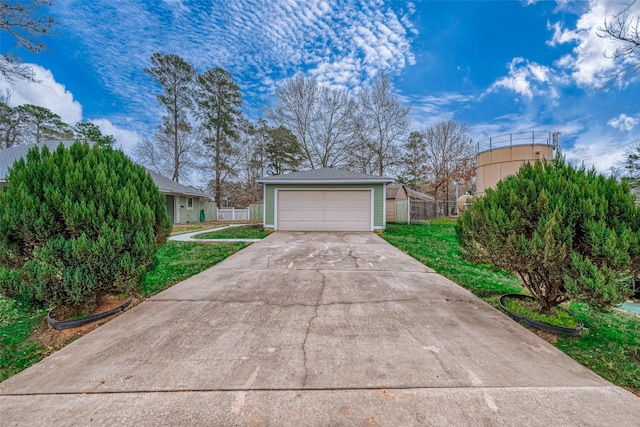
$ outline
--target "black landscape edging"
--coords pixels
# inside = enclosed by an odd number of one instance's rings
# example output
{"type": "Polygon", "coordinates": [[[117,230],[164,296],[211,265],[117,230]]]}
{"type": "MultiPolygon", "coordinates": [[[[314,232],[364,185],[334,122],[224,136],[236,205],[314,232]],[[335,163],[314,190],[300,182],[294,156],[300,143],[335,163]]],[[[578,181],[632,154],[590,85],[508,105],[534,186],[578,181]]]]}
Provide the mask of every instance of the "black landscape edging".
{"type": "MultiPolygon", "coordinates": [[[[573,336],[579,336],[584,327],[583,321],[576,319],[579,323],[578,328],[571,328],[547,324],[530,318],[526,316],[510,310],[503,305],[503,298],[534,300],[534,298],[528,295],[520,294],[504,294],[499,299],[500,308],[504,311],[513,319],[526,324],[534,328],[560,335],[573,336]]],[[[560,307],[556,307],[556,308],[564,311],[575,318],[575,316],[570,311],[560,307]]]]}
{"type": "Polygon", "coordinates": [[[107,311],[90,316],[81,319],[64,321],[59,321],[51,318],[51,311],[47,315],[47,323],[54,329],[61,330],[79,327],[97,321],[115,314],[122,311],[128,307],[132,301],[132,297],[129,297],[124,303],[119,306],[107,311]]]}

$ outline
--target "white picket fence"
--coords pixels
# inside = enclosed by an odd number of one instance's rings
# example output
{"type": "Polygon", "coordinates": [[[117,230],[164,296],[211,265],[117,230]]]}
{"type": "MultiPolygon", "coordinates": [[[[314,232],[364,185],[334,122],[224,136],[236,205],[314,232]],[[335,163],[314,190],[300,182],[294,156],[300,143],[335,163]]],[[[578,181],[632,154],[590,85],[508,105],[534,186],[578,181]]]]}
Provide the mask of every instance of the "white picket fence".
{"type": "Polygon", "coordinates": [[[222,208],[217,210],[217,220],[220,221],[241,220],[245,220],[245,221],[250,219],[249,212],[249,208],[243,209],[238,209],[232,208],[224,209],[222,208]]]}

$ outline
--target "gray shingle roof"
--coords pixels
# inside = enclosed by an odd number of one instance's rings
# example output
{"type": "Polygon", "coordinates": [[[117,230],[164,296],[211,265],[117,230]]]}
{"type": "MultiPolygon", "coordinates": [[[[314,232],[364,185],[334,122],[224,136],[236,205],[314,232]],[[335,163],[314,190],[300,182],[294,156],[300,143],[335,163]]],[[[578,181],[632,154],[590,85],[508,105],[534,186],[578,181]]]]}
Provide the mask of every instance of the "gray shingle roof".
{"type": "Polygon", "coordinates": [[[65,140],[63,141],[48,141],[36,144],[20,145],[4,149],[0,149],[0,182],[5,182],[8,171],[15,161],[21,158],[26,158],[27,152],[36,145],[41,150],[44,145],[48,147],[50,151],[54,151],[61,143],[68,148],[75,142],[71,140],[65,140]]]}
{"type": "Polygon", "coordinates": [[[407,187],[405,187],[407,192],[407,194],[411,199],[415,199],[429,201],[436,200],[432,196],[413,190],[407,187]]]}
{"type": "Polygon", "coordinates": [[[300,183],[388,183],[394,180],[390,178],[377,176],[331,168],[322,168],[312,170],[295,172],[281,175],[264,177],[257,180],[260,183],[287,183],[291,184],[300,183]]]}
{"type": "Polygon", "coordinates": [[[156,185],[162,193],[178,194],[182,194],[190,196],[212,199],[214,198],[199,190],[183,185],[165,177],[151,170],[146,169],[150,175],[156,185]]]}
{"type": "MultiPolygon", "coordinates": [[[[65,147],[69,147],[75,142],[71,140],[63,141],[50,141],[34,144],[21,145],[5,149],[0,149],[0,182],[5,182],[8,171],[15,161],[21,158],[25,158],[29,150],[35,146],[38,146],[40,150],[45,145],[52,151],[56,149],[61,142],[65,147]]],[[[166,193],[183,195],[213,199],[211,196],[199,190],[175,182],[153,171],[146,169],[156,185],[162,193],[166,193]]]]}

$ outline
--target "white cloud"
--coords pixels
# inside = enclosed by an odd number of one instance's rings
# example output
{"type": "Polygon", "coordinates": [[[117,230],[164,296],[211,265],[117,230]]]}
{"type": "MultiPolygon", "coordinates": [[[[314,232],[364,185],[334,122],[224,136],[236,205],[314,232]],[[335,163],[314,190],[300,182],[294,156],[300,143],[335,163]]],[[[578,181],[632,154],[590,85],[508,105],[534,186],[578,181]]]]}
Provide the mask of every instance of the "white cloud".
{"type": "Polygon", "coordinates": [[[78,101],[74,100],[73,94],[67,90],[65,86],[56,81],[51,71],[35,64],[25,64],[31,66],[39,83],[30,82],[25,80],[20,80],[13,82],[8,82],[3,78],[0,77],[0,90],[3,92],[8,89],[11,95],[9,105],[14,106],[26,104],[31,104],[46,108],[59,115],[63,121],[72,125],[82,119],[82,107],[78,101]]]}
{"type": "Polygon", "coordinates": [[[615,129],[625,132],[629,132],[635,128],[635,127],[640,121],[636,115],[636,117],[628,116],[624,113],[615,118],[612,118],[606,123],[610,126],[615,129]]]}
{"type": "Polygon", "coordinates": [[[443,120],[454,119],[456,113],[475,101],[477,97],[455,93],[446,92],[433,96],[416,97],[408,96],[399,96],[400,100],[405,104],[411,106],[410,116],[412,129],[417,130],[422,129],[443,120]]]}
{"type": "Polygon", "coordinates": [[[123,107],[137,114],[142,111],[146,122],[159,123],[158,111],[150,111],[149,106],[157,104],[155,97],[159,87],[143,71],[154,52],[177,53],[201,72],[216,65],[230,71],[244,93],[251,93],[259,97],[269,97],[281,81],[299,72],[305,72],[322,79],[325,85],[355,89],[361,84],[367,85],[382,71],[395,73],[416,62],[410,44],[417,31],[409,19],[415,11],[415,5],[375,0],[366,0],[356,3],[339,0],[274,0],[267,8],[262,0],[187,2],[183,0],[164,0],[164,7],[180,13],[160,14],[155,6],[143,1],[122,2],[116,8],[108,2],[55,2],[54,9],[61,22],[80,43],[77,54],[105,88],[125,101],[123,107]],[[273,82],[266,86],[260,82],[273,82]]]}
{"type": "Polygon", "coordinates": [[[612,137],[605,131],[594,128],[580,134],[576,139],[573,146],[569,149],[562,151],[568,161],[579,165],[583,164],[589,168],[593,167],[598,171],[602,173],[606,173],[623,159],[625,155],[625,142],[616,137],[612,137]]]}
{"type": "MultiPolygon", "coordinates": [[[[554,30],[553,38],[546,43],[552,46],[565,43],[576,43],[571,55],[562,58],[554,64],[559,68],[564,68],[571,72],[573,78],[578,84],[591,87],[599,86],[603,83],[598,76],[605,72],[613,70],[621,64],[617,64],[605,54],[611,54],[619,44],[598,36],[598,28],[602,28],[606,21],[610,21],[612,17],[620,13],[625,4],[620,2],[615,2],[604,0],[590,0],[586,11],[581,15],[576,24],[575,28],[567,28],[561,23],[549,24],[549,28],[554,30]]],[[[640,15],[640,2],[633,2],[630,11],[631,16],[640,15]]]]}
{"type": "Polygon", "coordinates": [[[135,145],[142,141],[143,138],[136,132],[119,127],[113,124],[110,120],[103,118],[91,119],[90,122],[98,126],[104,135],[112,135],[116,140],[115,148],[121,149],[126,154],[130,155],[135,145]]]}
{"type": "Polygon", "coordinates": [[[163,0],[163,2],[167,4],[170,7],[179,12],[190,12],[190,9],[186,6],[185,6],[183,1],[181,0],[163,0]]]}
{"type": "Polygon", "coordinates": [[[499,89],[506,89],[514,92],[522,97],[530,99],[535,95],[542,95],[549,96],[553,99],[558,99],[558,94],[555,85],[562,82],[563,78],[555,73],[552,69],[546,66],[518,57],[513,59],[508,67],[509,71],[508,75],[498,79],[487,91],[487,93],[495,92],[499,89]]]}
{"type": "MultiPolygon", "coordinates": [[[[47,108],[60,116],[64,122],[73,125],[83,120],[81,104],[75,100],[73,94],[65,88],[65,86],[57,82],[51,72],[36,64],[29,64],[33,69],[38,83],[23,81],[8,82],[0,77],[0,91],[9,90],[11,94],[9,104],[13,106],[31,104],[47,108]]],[[[98,126],[104,135],[113,135],[116,140],[116,148],[122,149],[125,153],[130,154],[133,147],[143,139],[138,132],[120,127],[107,118],[98,118],[87,120],[98,126]]]]}

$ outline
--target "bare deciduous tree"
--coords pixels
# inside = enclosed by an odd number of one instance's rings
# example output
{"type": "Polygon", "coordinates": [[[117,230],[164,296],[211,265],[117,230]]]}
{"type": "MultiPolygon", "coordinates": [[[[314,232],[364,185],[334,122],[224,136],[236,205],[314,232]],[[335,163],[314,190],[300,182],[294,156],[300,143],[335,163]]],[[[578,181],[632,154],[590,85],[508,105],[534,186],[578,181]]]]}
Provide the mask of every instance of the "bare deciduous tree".
{"type": "Polygon", "coordinates": [[[432,195],[438,200],[440,192],[444,192],[444,200],[449,202],[449,192],[450,184],[454,181],[469,181],[475,173],[476,165],[474,148],[467,134],[469,126],[450,120],[445,120],[427,128],[423,135],[426,148],[426,169],[429,177],[432,195]]]}
{"type": "MultiPolygon", "coordinates": [[[[23,2],[17,1],[0,1],[0,30],[9,34],[14,39],[16,48],[23,48],[33,53],[38,53],[44,49],[44,44],[36,41],[36,38],[50,33],[52,26],[56,23],[54,18],[46,14],[46,8],[52,5],[52,1],[46,0],[32,0],[23,2]]],[[[35,81],[35,75],[31,67],[22,63],[19,58],[8,52],[3,52],[0,56],[0,74],[8,81],[24,80],[35,81]]]]}
{"type": "Polygon", "coordinates": [[[382,177],[388,168],[399,165],[401,154],[400,146],[409,126],[408,116],[410,111],[409,107],[402,105],[398,98],[392,94],[392,84],[387,74],[382,74],[378,80],[369,88],[362,91],[359,96],[358,114],[357,118],[359,122],[357,128],[359,135],[359,141],[364,144],[370,153],[371,160],[373,164],[373,171],[382,177]]]}
{"type": "Polygon", "coordinates": [[[17,143],[20,130],[21,118],[16,109],[9,106],[11,94],[7,89],[4,93],[0,93],[0,148],[10,148],[17,143]]]}
{"type": "Polygon", "coordinates": [[[133,156],[139,163],[163,175],[168,177],[176,175],[184,179],[189,177],[191,172],[201,167],[200,158],[203,157],[202,136],[199,132],[193,131],[187,132],[181,132],[177,141],[170,135],[163,133],[157,133],[150,139],[145,139],[134,147],[133,156]]]}
{"type": "Polygon", "coordinates": [[[318,85],[317,81],[299,75],[286,81],[282,87],[276,92],[276,105],[272,108],[267,109],[267,116],[279,126],[283,126],[291,131],[296,137],[302,149],[306,164],[312,169],[345,165],[348,160],[355,136],[353,118],[354,102],[346,91],[332,89],[318,85]]]}
{"type": "Polygon", "coordinates": [[[631,78],[640,71],[640,10],[637,6],[636,0],[634,0],[629,3],[625,4],[621,12],[613,16],[610,20],[606,20],[603,27],[599,27],[597,33],[599,37],[608,39],[615,43],[617,47],[610,53],[605,52],[605,56],[610,57],[614,62],[615,67],[612,70],[603,72],[600,76],[603,80],[602,89],[616,83],[620,83],[631,78]]]}

